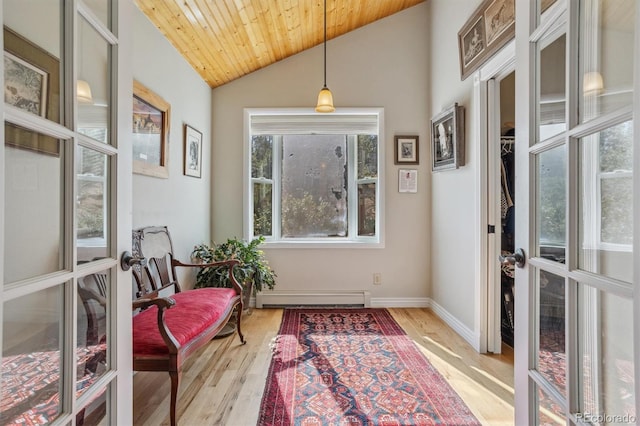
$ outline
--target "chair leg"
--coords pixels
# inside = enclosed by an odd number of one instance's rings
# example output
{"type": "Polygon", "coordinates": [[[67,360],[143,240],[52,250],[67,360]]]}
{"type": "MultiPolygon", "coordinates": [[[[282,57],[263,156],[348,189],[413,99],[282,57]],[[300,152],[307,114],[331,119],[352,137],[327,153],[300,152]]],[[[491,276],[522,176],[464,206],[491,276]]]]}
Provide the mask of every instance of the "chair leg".
{"type": "Polygon", "coordinates": [[[171,379],[171,391],[170,414],[170,422],[171,426],[177,426],[176,415],[176,408],[178,388],[179,388],[180,372],[176,371],[171,371],[169,372],[171,379]]]}
{"type": "Polygon", "coordinates": [[[246,341],[241,330],[241,322],[242,310],[242,305],[240,305],[240,306],[236,308],[236,321],[237,331],[242,344],[246,344],[246,341]]]}

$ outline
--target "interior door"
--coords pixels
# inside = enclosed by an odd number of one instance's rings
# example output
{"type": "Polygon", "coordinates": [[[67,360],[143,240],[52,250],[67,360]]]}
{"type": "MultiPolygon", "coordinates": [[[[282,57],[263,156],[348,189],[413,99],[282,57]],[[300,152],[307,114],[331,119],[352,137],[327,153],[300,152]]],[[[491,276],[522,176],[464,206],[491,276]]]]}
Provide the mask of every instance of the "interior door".
{"type": "Polygon", "coordinates": [[[131,246],[130,228],[131,156],[125,136],[131,125],[131,64],[125,57],[131,38],[122,16],[131,15],[128,2],[112,2],[107,0],[26,2],[22,0],[3,0],[1,13],[5,56],[2,64],[5,99],[0,108],[4,116],[3,148],[0,152],[0,217],[2,221],[0,245],[0,349],[2,354],[0,424],[131,424],[130,276],[119,269],[118,254],[131,246]],[[126,283],[124,292],[116,285],[118,281],[126,283]]]}
{"type": "Polygon", "coordinates": [[[633,235],[638,231],[640,214],[633,214],[634,196],[639,193],[633,177],[634,159],[634,115],[633,98],[638,82],[634,80],[634,58],[638,52],[636,31],[638,11],[635,0],[525,1],[517,2],[517,99],[516,138],[530,143],[516,153],[516,167],[524,178],[517,181],[516,200],[516,245],[526,252],[526,265],[516,269],[516,347],[515,366],[516,424],[616,424],[635,423],[638,384],[636,368],[638,353],[634,351],[634,310],[638,311],[637,291],[634,287],[633,268],[638,259],[633,246],[633,235]]]}

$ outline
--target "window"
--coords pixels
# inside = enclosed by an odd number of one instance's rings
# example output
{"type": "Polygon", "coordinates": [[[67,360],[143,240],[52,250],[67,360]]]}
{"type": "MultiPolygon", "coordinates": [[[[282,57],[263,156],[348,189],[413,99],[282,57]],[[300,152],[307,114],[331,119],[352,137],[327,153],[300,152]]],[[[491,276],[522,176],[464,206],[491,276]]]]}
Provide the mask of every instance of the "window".
{"type": "Polygon", "coordinates": [[[361,109],[329,114],[317,114],[308,110],[275,110],[247,109],[245,115],[245,128],[249,129],[246,139],[249,146],[245,214],[248,240],[262,234],[268,243],[291,243],[299,245],[303,243],[374,244],[381,245],[382,191],[381,185],[383,151],[381,137],[382,109],[361,109]]]}

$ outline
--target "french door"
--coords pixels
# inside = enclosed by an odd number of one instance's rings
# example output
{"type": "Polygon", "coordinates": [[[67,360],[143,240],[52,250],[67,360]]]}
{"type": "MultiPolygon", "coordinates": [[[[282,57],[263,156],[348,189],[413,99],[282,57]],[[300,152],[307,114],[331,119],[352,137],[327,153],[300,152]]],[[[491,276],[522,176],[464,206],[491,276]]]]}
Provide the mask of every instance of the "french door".
{"type": "Polygon", "coordinates": [[[129,59],[131,3],[106,0],[55,0],[41,1],[3,0],[0,14],[3,24],[4,61],[2,67],[5,98],[0,108],[4,121],[0,161],[0,350],[2,354],[0,424],[131,424],[130,275],[119,270],[118,253],[130,249],[131,152],[125,136],[131,128],[131,76],[129,59]]]}
{"type": "Polygon", "coordinates": [[[636,424],[638,398],[638,343],[639,293],[634,273],[639,257],[633,246],[638,243],[640,215],[634,212],[640,188],[633,169],[638,165],[637,133],[638,89],[638,32],[639,12],[636,0],[517,0],[516,74],[516,140],[529,141],[516,152],[516,169],[523,171],[516,187],[517,246],[526,250],[527,262],[523,268],[516,268],[516,353],[515,370],[516,424],[636,424]]]}

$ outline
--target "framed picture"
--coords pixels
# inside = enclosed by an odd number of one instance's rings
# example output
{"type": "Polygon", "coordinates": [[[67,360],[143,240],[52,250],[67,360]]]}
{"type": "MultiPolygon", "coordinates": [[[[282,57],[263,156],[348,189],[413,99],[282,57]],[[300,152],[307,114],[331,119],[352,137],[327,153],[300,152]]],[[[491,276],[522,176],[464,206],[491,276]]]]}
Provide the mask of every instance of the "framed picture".
{"type": "Polygon", "coordinates": [[[398,189],[400,193],[417,193],[417,178],[418,170],[412,169],[400,169],[398,179],[399,177],[399,187],[398,189]]]}
{"type": "Polygon", "coordinates": [[[432,170],[437,171],[457,168],[464,165],[464,149],[465,145],[464,136],[464,107],[460,106],[456,103],[451,107],[434,116],[431,121],[432,147],[432,170]]]}
{"type": "Polygon", "coordinates": [[[185,123],[184,128],[184,175],[200,178],[201,177],[202,155],[202,133],[185,123]]]}
{"type": "MultiPolygon", "coordinates": [[[[59,60],[40,47],[5,26],[3,30],[4,38],[4,99],[5,103],[20,109],[58,123],[60,122],[60,67],[59,60]]],[[[59,141],[55,138],[23,129],[16,126],[10,125],[6,126],[5,141],[7,145],[51,155],[59,155],[59,141]]]]}
{"type": "Polygon", "coordinates": [[[419,164],[419,155],[418,136],[395,136],[395,164],[419,164]]]}
{"type": "Polygon", "coordinates": [[[484,0],[458,33],[458,39],[460,59],[461,79],[464,80],[509,41],[515,36],[515,0],[484,0]]]}
{"type": "Polygon", "coordinates": [[[139,174],[162,178],[169,178],[168,163],[168,149],[170,114],[170,104],[139,82],[134,80],[133,95],[133,121],[132,138],[133,160],[133,172],[139,174]]]}

